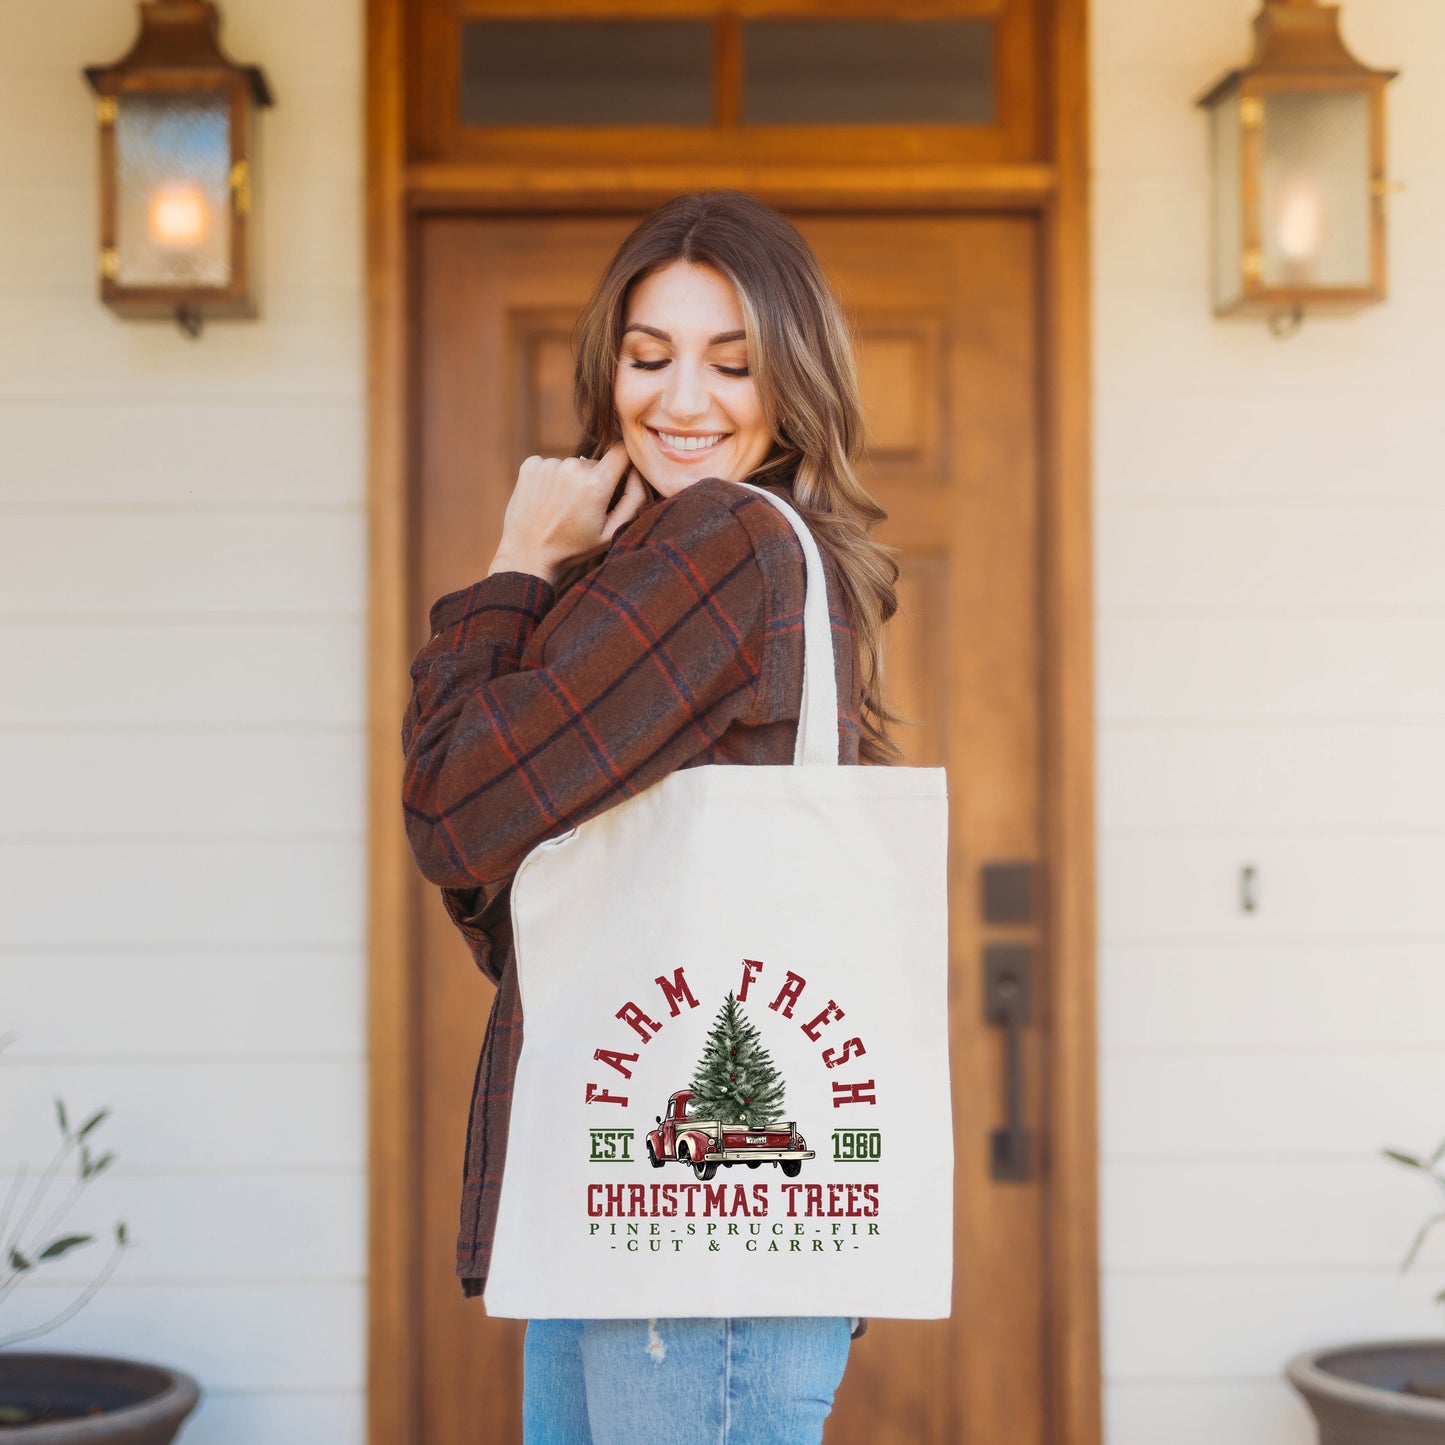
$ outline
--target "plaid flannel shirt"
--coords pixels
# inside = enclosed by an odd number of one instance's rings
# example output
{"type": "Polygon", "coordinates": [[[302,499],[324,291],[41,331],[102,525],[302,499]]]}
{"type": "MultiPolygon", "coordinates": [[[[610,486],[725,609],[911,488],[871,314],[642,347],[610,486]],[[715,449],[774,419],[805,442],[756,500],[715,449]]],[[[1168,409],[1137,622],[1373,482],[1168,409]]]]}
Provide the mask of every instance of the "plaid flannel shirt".
{"type": "MultiPolygon", "coordinates": [[[[479,968],[498,985],[481,1048],[467,1127],[456,1268],[465,1296],[481,1294],[487,1276],[507,1145],[512,1090],[523,1034],[510,925],[510,879],[531,848],[643,790],[678,768],[708,764],[788,764],[793,760],[802,679],[804,552],[786,517],[765,500],[729,481],[708,477],[647,505],[615,535],[603,563],[560,596],[543,578],[503,571],[440,598],[430,611],[431,636],[411,665],[413,692],[402,727],[405,828],[419,871],[435,885],[479,968]]],[[[834,564],[823,551],[838,684],[841,763],[857,764],[860,738],[853,630],[842,610],[834,564]]],[[[767,488],[791,502],[787,486],[767,488]]]]}

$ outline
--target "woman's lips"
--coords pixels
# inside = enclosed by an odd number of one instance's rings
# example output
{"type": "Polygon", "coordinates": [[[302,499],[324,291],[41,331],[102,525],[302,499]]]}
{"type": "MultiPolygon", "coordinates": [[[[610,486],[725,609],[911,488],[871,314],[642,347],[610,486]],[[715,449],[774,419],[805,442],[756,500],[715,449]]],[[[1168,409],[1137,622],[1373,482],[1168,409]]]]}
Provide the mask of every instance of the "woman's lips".
{"type": "Polygon", "coordinates": [[[719,434],[719,439],[710,446],[684,449],[675,447],[664,441],[661,435],[656,429],[649,427],[647,429],[658,449],[670,458],[685,460],[709,456],[719,448],[729,437],[730,433],[719,434]]]}

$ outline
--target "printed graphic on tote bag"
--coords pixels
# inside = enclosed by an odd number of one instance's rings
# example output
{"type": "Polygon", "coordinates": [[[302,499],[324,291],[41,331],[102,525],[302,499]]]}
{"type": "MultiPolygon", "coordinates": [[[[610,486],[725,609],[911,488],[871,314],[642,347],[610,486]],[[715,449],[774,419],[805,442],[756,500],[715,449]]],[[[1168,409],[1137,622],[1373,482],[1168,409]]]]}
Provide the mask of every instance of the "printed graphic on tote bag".
{"type": "MultiPolygon", "coordinates": [[[[656,1107],[655,1096],[640,1097],[648,1045],[670,1020],[688,1021],[702,1038],[690,1083],[673,1089],[652,1126],[599,1125],[590,1128],[590,1163],[656,1170],[678,1163],[691,1171],[695,1182],[589,1183],[586,1202],[589,1235],[603,1248],[670,1254],[700,1248],[714,1254],[738,1247],[750,1252],[839,1254],[879,1237],[879,1183],[863,1178],[840,1178],[835,1166],[825,1182],[792,1183],[818,1155],[785,1107],[788,1087],[746,1005],[752,1003],[764,1028],[800,1030],[818,1061],[817,1095],[827,1097],[834,1109],[878,1104],[876,1077],[838,1079],[835,1073],[868,1053],[861,1036],[834,1041],[824,1035],[847,1015],[831,997],[817,1014],[799,1008],[808,980],[787,968],[775,988],[763,989],[764,961],[743,959],[737,989],[729,991],[707,1031],[693,1012],[701,1007],[682,968],[654,980],[663,1001],[652,1012],[630,999],[613,1016],[641,1042],[628,1049],[596,1048],[592,1057],[629,1081],[628,1085],[585,1083],[586,1103],[625,1110],[656,1107]],[[776,1164],[771,1181],[714,1183],[720,1170],[758,1169],[776,1164]]],[[[850,1173],[881,1159],[881,1130],[867,1125],[833,1127],[828,1162],[850,1173]]]]}
{"type": "Polygon", "coordinates": [[[648,1135],[646,1148],[649,1161],[658,1168],[671,1159],[691,1165],[696,1178],[706,1182],[714,1177],[720,1164],[744,1163],[755,1170],[765,1162],[777,1163],[789,1178],[800,1174],[802,1161],[815,1157],[791,1119],[778,1127],[785,1085],[753,1024],[730,991],[720,1011],[689,1089],[678,1090],[669,1097],[666,1115],[657,1117],[657,1128],[648,1135]]]}

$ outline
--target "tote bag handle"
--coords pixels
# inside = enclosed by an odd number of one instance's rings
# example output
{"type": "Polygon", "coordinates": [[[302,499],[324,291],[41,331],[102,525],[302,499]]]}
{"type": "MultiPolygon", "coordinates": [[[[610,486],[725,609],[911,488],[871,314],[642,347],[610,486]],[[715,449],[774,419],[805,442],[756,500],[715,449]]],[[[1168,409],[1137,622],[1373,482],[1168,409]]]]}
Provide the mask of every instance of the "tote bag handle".
{"type": "Polygon", "coordinates": [[[776,495],[751,483],[737,483],[765,498],[787,517],[803,548],[807,565],[804,613],[804,660],[802,690],[794,765],[838,766],[840,750],[836,669],[823,564],[816,540],[796,509],[776,495]]]}

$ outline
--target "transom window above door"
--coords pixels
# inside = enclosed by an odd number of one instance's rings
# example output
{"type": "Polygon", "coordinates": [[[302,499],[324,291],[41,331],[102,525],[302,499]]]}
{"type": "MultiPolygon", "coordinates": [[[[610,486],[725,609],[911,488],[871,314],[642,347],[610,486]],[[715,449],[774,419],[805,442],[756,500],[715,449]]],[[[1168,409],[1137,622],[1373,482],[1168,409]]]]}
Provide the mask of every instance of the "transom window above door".
{"type": "Polygon", "coordinates": [[[408,159],[422,167],[448,162],[569,172],[613,166],[751,168],[822,165],[831,169],[1045,163],[1040,40],[1043,0],[597,0],[408,0],[408,159]]]}
{"type": "Polygon", "coordinates": [[[833,15],[690,18],[592,17],[562,15],[546,18],[472,18],[462,21],[460,108],[464,126],[540,126],[791,125],[990,124],[994,119],[994,21],[988,16],[841,18],[833,15]]]}

